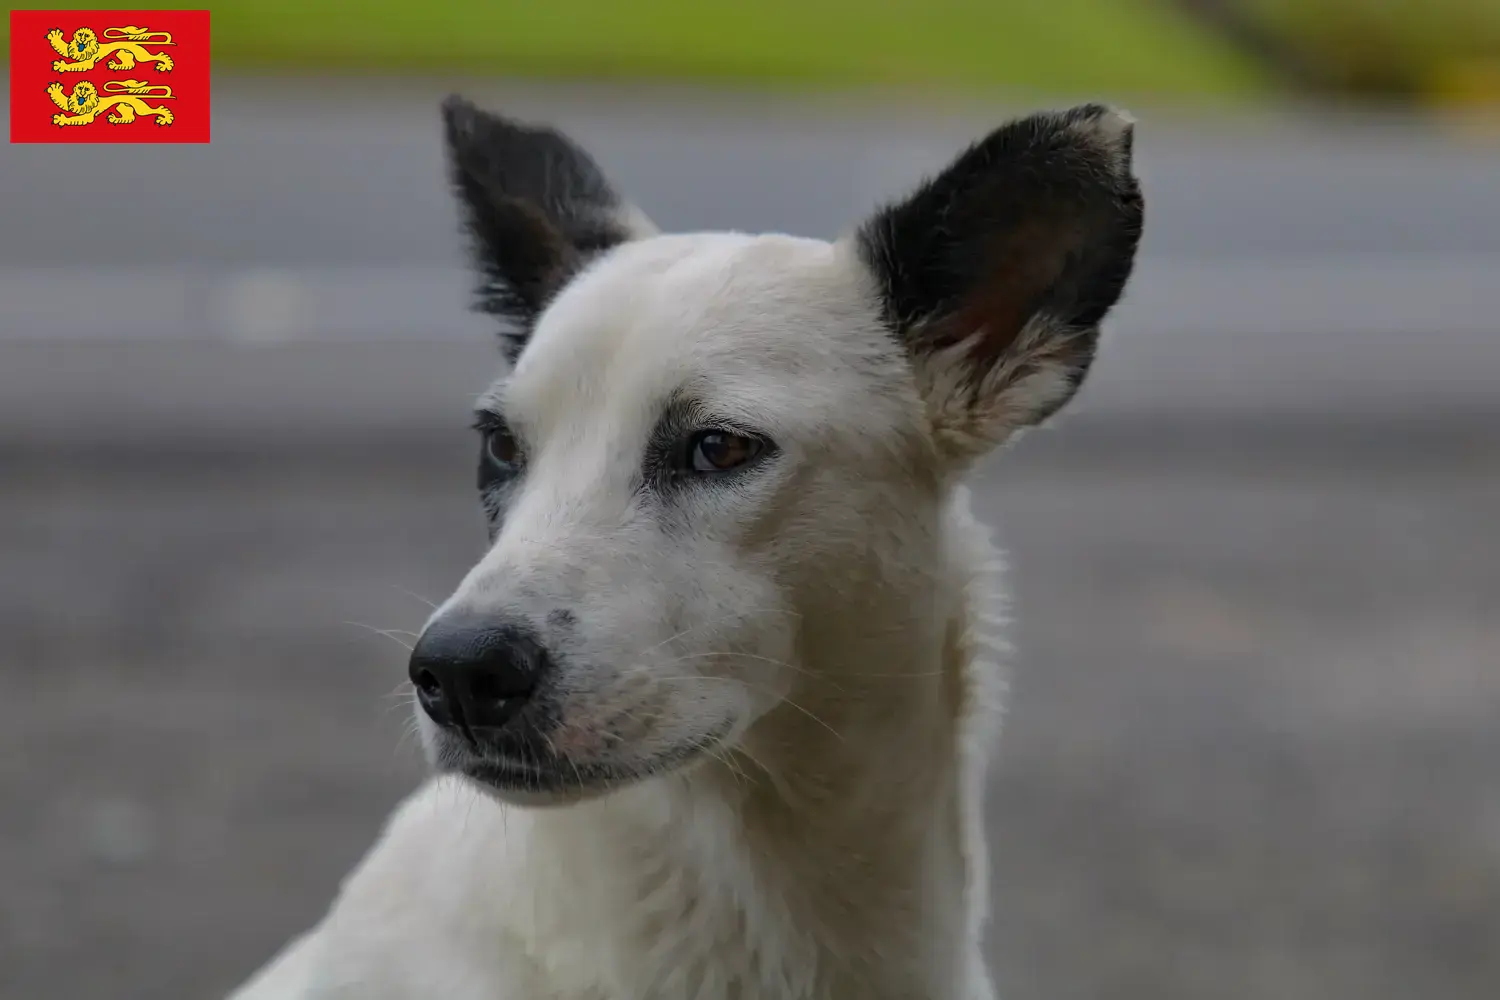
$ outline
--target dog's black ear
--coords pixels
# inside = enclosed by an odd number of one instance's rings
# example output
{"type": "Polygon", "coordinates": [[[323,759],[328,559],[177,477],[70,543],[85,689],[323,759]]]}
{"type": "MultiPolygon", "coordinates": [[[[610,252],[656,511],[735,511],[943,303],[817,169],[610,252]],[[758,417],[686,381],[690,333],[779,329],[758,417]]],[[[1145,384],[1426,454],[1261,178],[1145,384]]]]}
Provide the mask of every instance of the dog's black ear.
{"type": "Polygon", "coordinates": [[[910,354],[941,447],[960,456],[975,454],[1050,416],[1072,397],[1092,364],[1102,320],[1121,295],[1130,274],[1143,225],[1143,199],[1132,169],[1133,121],[1125,114],[1097,104],[1062,112],[1039,114],[1007,124],[976,143],[906,200],[877,212],[857,234],[859,252],[876,277],[884,318],[910,354]]]}
{"type": "Polygon", "coordinates": [[[508,322],[502,346],[511,361],[521,352],[535,320],[552,298],[589,258],[624,241],[654,233],[653,225],[615,193],[592,158],[564,135],[550,128],[525,125],[482,110],[456,94],[442,104],[449,173],[471,241],[479,276],[479,308],[508,322]]]}

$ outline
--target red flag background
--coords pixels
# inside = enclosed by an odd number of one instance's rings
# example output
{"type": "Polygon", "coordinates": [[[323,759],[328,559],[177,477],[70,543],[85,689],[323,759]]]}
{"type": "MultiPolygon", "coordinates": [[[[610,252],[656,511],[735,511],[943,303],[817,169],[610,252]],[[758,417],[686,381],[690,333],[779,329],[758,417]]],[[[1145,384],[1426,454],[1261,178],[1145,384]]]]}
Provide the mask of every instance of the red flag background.
{"type": "Polygon", "coordinates": [[[11,103],[11,142],[104,142],[207,143],[211,137],[210,12],[205,10],[12,10],[10,27],[11,103]],[[91,67],[72,69],[63,66],[85,64],[93,50],[88,35],[98,43],[98,58],[91,67]],[[58,124],[61,117],[77,120],[78,124],[58,124]]]}

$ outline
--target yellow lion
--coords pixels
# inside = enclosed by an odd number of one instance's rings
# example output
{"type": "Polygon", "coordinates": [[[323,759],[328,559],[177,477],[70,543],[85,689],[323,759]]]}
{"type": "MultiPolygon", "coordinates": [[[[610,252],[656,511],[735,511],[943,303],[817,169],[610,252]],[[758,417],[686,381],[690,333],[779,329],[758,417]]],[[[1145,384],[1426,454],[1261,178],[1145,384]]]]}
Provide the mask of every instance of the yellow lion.
{"type": "Polygon", "coordinates": [[[115,58],[105,64],[112,70],[129,70],[135,68],[137,61],[156,63],[159,72],[170,72],[175,64],[167,53],[153,53],[142,47],[142,42],[155,46],[174,46],[170,32],[150,30],[144,27],[128,25],[104,29],[105,43],[101,45],[98,36],[91,28],[81,27],[75,30],[71,42],[64,42],[62,29],[55,28],[48,32],[47,39],[54,51],[63,58],[53,62],[53,70],[59,72],[85,72],[93,69],[98,61],[113,54],[115,58]]]}
{"type": "Polygon", "coordinates": [[[109,80],[102,85],[106,96],[101,99],[94,85],[87,81],[81,81],[74,86],[70,95],[64,94],[62,83],[55,81],[48,86],[47,91],[52,100],[63,112],[52,116],[52,122],[60,127],[91,124],[100,113],[112,107],[115,112],[105,117],[112,124],[128,123],[136,120],[137,116],[155,116],[157,126],[170,126],[175,118],[167,106],[151,107],[144,98],[163,100],[175,99],[168,85],[154,85],[138,80],[109,80]]]}

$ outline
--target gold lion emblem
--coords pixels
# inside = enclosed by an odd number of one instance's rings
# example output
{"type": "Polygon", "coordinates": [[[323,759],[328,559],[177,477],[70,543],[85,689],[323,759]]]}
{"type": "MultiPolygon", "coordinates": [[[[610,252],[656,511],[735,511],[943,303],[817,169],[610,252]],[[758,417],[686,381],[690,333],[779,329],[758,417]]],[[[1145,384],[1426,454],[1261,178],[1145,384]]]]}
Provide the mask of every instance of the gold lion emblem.
{"type": "Polygon", "coordinates": [[[85,72],[93,69],[100,60],[113,56],[105,65],[112,70],[134,70],[138,61],[156,63],[157,69],[163,73],[172,71],[174,63],[169,54],[149,52],[141,43],[155,47],[175,45],[169,32],[153,31],[141,26],[129,25],[104,29],[102,42],[92,28],[77,27],[71,40],[65,42],[62,30],[55,28],[48,32],[47,39],[53,49],[61,58],[53,62],[53,70],[59,72],[85,72]]]}
{"type": "Polygon", "coordinates": [[[175,118],[166,105],[151,107],[146,100],[174,100],[170,86],[135,80],[110,80],[103,83],[104,98],[100,96],[93,83],[82,80],[73,87],[71,94],[65,94],[62,83],[55,81],[48,86],[47,91],[52,100],[62,111],[52,116],[52,122],[59,127],[91,124],[100,113],[112,108],[115,112],[105,117],[112,124],[132,123],[139,116],[155,116],[157,126],[170,126],[175,118]]]}

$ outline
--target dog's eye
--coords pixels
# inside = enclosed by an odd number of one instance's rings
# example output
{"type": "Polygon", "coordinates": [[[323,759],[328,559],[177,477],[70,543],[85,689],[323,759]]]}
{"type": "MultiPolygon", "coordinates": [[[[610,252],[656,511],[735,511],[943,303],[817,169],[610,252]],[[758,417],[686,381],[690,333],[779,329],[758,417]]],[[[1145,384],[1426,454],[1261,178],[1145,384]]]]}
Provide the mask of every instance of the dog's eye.
{"type": "Polygon", "coordinates": [[[764,447],[763,442],[757,439],[721,431],[705,431],[697,434],[690,441],[688,464],[693,471],[703,473],[725,472],[741,467],[757,457],[764,447]]]}
{"type": "Polygon", "coordinates": [[[506,466],[514,464],[518,456],[519,449],[516,440],[509,431],[501,427],[489,427],[484,432],[484,447],[486,460],[495,465],[506,466]]]}

